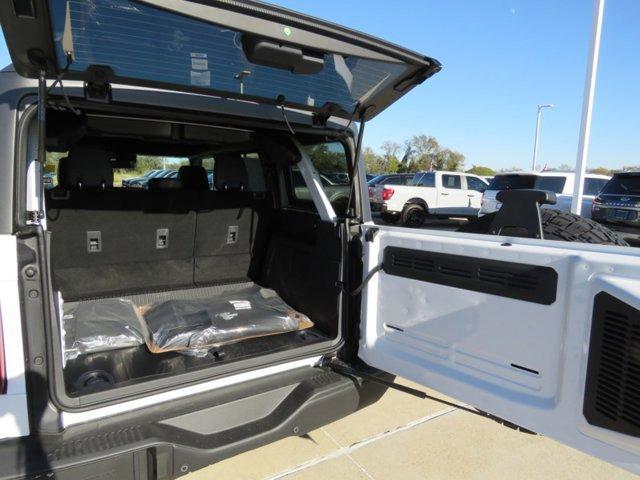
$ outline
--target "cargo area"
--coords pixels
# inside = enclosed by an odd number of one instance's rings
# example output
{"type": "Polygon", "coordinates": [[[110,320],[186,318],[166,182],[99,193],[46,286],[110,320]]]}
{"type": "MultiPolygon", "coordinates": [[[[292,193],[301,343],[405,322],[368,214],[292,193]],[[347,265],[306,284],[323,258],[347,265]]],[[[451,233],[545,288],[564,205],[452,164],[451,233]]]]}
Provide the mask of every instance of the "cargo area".
{"type": "MultiPolygon", "coordinates": [[[[282,185],[292,167],[273,157],[273,153],[246,142],[234,152],[228,145],[223,152],[213,152],[215,146],[187,143],[191,164],[181,166],[177,177],[152,179],[145,188],[126,188],[114,185],[113,151],[127,146],[134,151],[163,149],[162,141],[149,144],[104,138],[103,133],[72,144],[57,167],[57,185],[45,191],[46,220],[50,249],[51,285],[57,300],[66,394],[73,397],[209,368],[214,376],[216,366],[262,357],[273,360],[271,354],[294,351],[303,347],[335,344],[340,332],[341,224],[321,221],[308,200],[305,208],[292,208],[285,199],[292,189],[282,185]],[[170,332],[190,335],[212,325],[231,329],[253,308],[250,328],[240,327],[238,340],[219,343],[215,327],[204,332],[212,336],[204,348],[193,349],[189,339],[177,349],[158,347],[144,330],[152,312],[164,312],[170,332]],[[122,341],[138,319],[141,324],[140,341],[122,341]],[[111,315],[105,306],[116,305],[130,317],[129,326],[120,323],[123,315],[111,315]],[[282,319],[304,319],[298,328],[278,325],[282,319]],[[256,306],[256,299],[278,305],[277,310],[256,306]],[[208,172],[201,163],[205,151],[214,168],[208,172]],[[275,326],[272,331],[260,322],[275,326]]],[[[174,156],[180,148],[173,143],[171,148],[174,156]]]]}

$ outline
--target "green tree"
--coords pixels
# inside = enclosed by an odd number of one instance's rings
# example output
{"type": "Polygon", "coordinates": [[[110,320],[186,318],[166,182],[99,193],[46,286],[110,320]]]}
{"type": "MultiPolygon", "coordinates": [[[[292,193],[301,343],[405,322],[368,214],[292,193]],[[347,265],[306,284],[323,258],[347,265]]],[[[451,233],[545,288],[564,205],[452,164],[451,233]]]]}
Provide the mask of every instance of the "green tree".
{"type": "Polygon", "coordinates": [[[400,162],[399,155],[402,149],[401,145],[396,142],[389,141],[385,141],[381,146],[382,151],[383,153],[382,157],[384,162],[384,171],[390,173],[396,173],[398,170],[400,162]]]}
{"type": "Polygon", "coordinates": [[[463,169],[465,161],[464,155],[459,152],[448,149],[441,146],[435,137],[422,134],[414,136],[404,144],[404,154],[401,161],[402,165],[400,170],[406,172],[412,172],[430,170],[434,169],[438,170],[459,171],[463,169]]]}
{"type": "Polygon", "coordinates": [[[489,167],[473,165],[470,169],[465,172],[468,173],[474,174],[480,176],[493,176],[495,175],[495,171],[489,167]]]}
{"type": "Polygon", "coordinates": [[[597,167],[592,169],[588,169],[588,173],[603,175],[611,176],[613,174],[613,170],[603,167],[597,167]]]}
{"type": "Polygon", "coordinates": [[[375,174],[384,173],[385,171],[385,163],[383,157],[379,155],[370,147],[364,147],[362,154],[364,160],[367,173],[375,174]]]}
{"type": "Polygon", "coordinates": [[[317,170],[322,173],[341,173],[347,171],[346,158],[343,147],[338,144],[338,147],[333,147],[333,144],[325,143],[321,143],[305,147],[306,152],[313,161],[313,163],[317,170]]]}
{"type": "Polygon", "coordinates": [[[463,170],[465,159],[464,155],[458,152],[446,148],[436,152],[434,163],[436,170],[453,171],[459,171],[463,170]]]}
{"type": "Polygon", "coordinates": [[[566,163],[563,163],[558,166],[556,170],[562,172],[572,172],[574,171],[574,167],[566,163]]]}
{"type": "Polygon", "coordinates": [[[400,162],[397,158],[393,157],[385,161],[385,171],[389,173],[398,173],[401,166],[400,162]]]}
{"type": "Polygon", "coordinates": [[[415,135],[409,140],[407,152],[409,153],[406,160],[407,168],[407,172],[413,172],[426,170],[430,170],[436,167],[437,155],[441,148],[436,138],[431,136],[422,134],[415,135]]]}
{"type": "Polygon", "coordinates": [[[136,161],[136,171],[140,173],[146,172],[150,170],[159,169],[163,169],[163,158],[156,156],[138,155],[136,161]]]}

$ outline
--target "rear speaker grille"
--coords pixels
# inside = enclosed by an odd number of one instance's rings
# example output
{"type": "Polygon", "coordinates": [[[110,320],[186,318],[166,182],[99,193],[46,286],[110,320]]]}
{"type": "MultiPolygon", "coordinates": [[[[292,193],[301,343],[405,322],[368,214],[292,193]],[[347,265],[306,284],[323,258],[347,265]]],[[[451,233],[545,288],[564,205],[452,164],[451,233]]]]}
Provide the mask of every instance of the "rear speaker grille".
{"type": "Polygon", "coordinates": [[[602,291],[595,298],[592,324],[584,408],[585,417],[591,424],[634,436],[640,436],[640,311],[602,291]]]}
{"type": "Polygon", "coordinates": [[[422,251],[397,247],[386,247],[384,252],[383,267],[385,273],[459,288],[549,305],[555,301],[557,285],[557,273],[552,268],[464,256],[422,251]]]}

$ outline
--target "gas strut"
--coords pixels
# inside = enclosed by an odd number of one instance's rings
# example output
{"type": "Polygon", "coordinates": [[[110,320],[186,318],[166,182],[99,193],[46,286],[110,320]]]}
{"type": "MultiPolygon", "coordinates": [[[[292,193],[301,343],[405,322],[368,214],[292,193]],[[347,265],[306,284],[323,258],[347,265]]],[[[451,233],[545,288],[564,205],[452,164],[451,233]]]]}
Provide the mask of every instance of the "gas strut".
{"type": "Polygon", "coordinates": [[[499,423],[509,428],[528,434],[536,434],[536,433],[486,412],[462,405],[437,397],[428,394],[422,391],[393,382],[387,381],[376,376],[351,367],[343,364],[332,362],[327,365],[329,369],[337,373],[353,378],[359,378],[388,387],[395,390],[423,399],[427,399],[456,408],[481,417],[490,419],[499,423]]]}

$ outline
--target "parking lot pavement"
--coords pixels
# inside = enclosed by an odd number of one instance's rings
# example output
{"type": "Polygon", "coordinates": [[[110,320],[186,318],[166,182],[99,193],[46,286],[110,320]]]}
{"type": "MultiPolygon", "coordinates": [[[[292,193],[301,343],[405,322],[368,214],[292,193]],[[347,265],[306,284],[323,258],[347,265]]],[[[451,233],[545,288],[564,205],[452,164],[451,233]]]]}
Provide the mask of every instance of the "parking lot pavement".
{"type": "MultiPolygon", "coordinates": [[[[428,400],[423,400],[390,389],[379,402],[348,417],[315,431],[304,437],[293,437],[229,459],[186,476],[185,480],[225,479],[242,480],[276,479],[307,480],[333,478],[356,479],[510,479],[601,479],[631,480],[639,477],[540,436],[520,433],[483,418],[428,400]]],[[[409,381],[399,380],[403,384],[425,390],[409,381]]]]}

